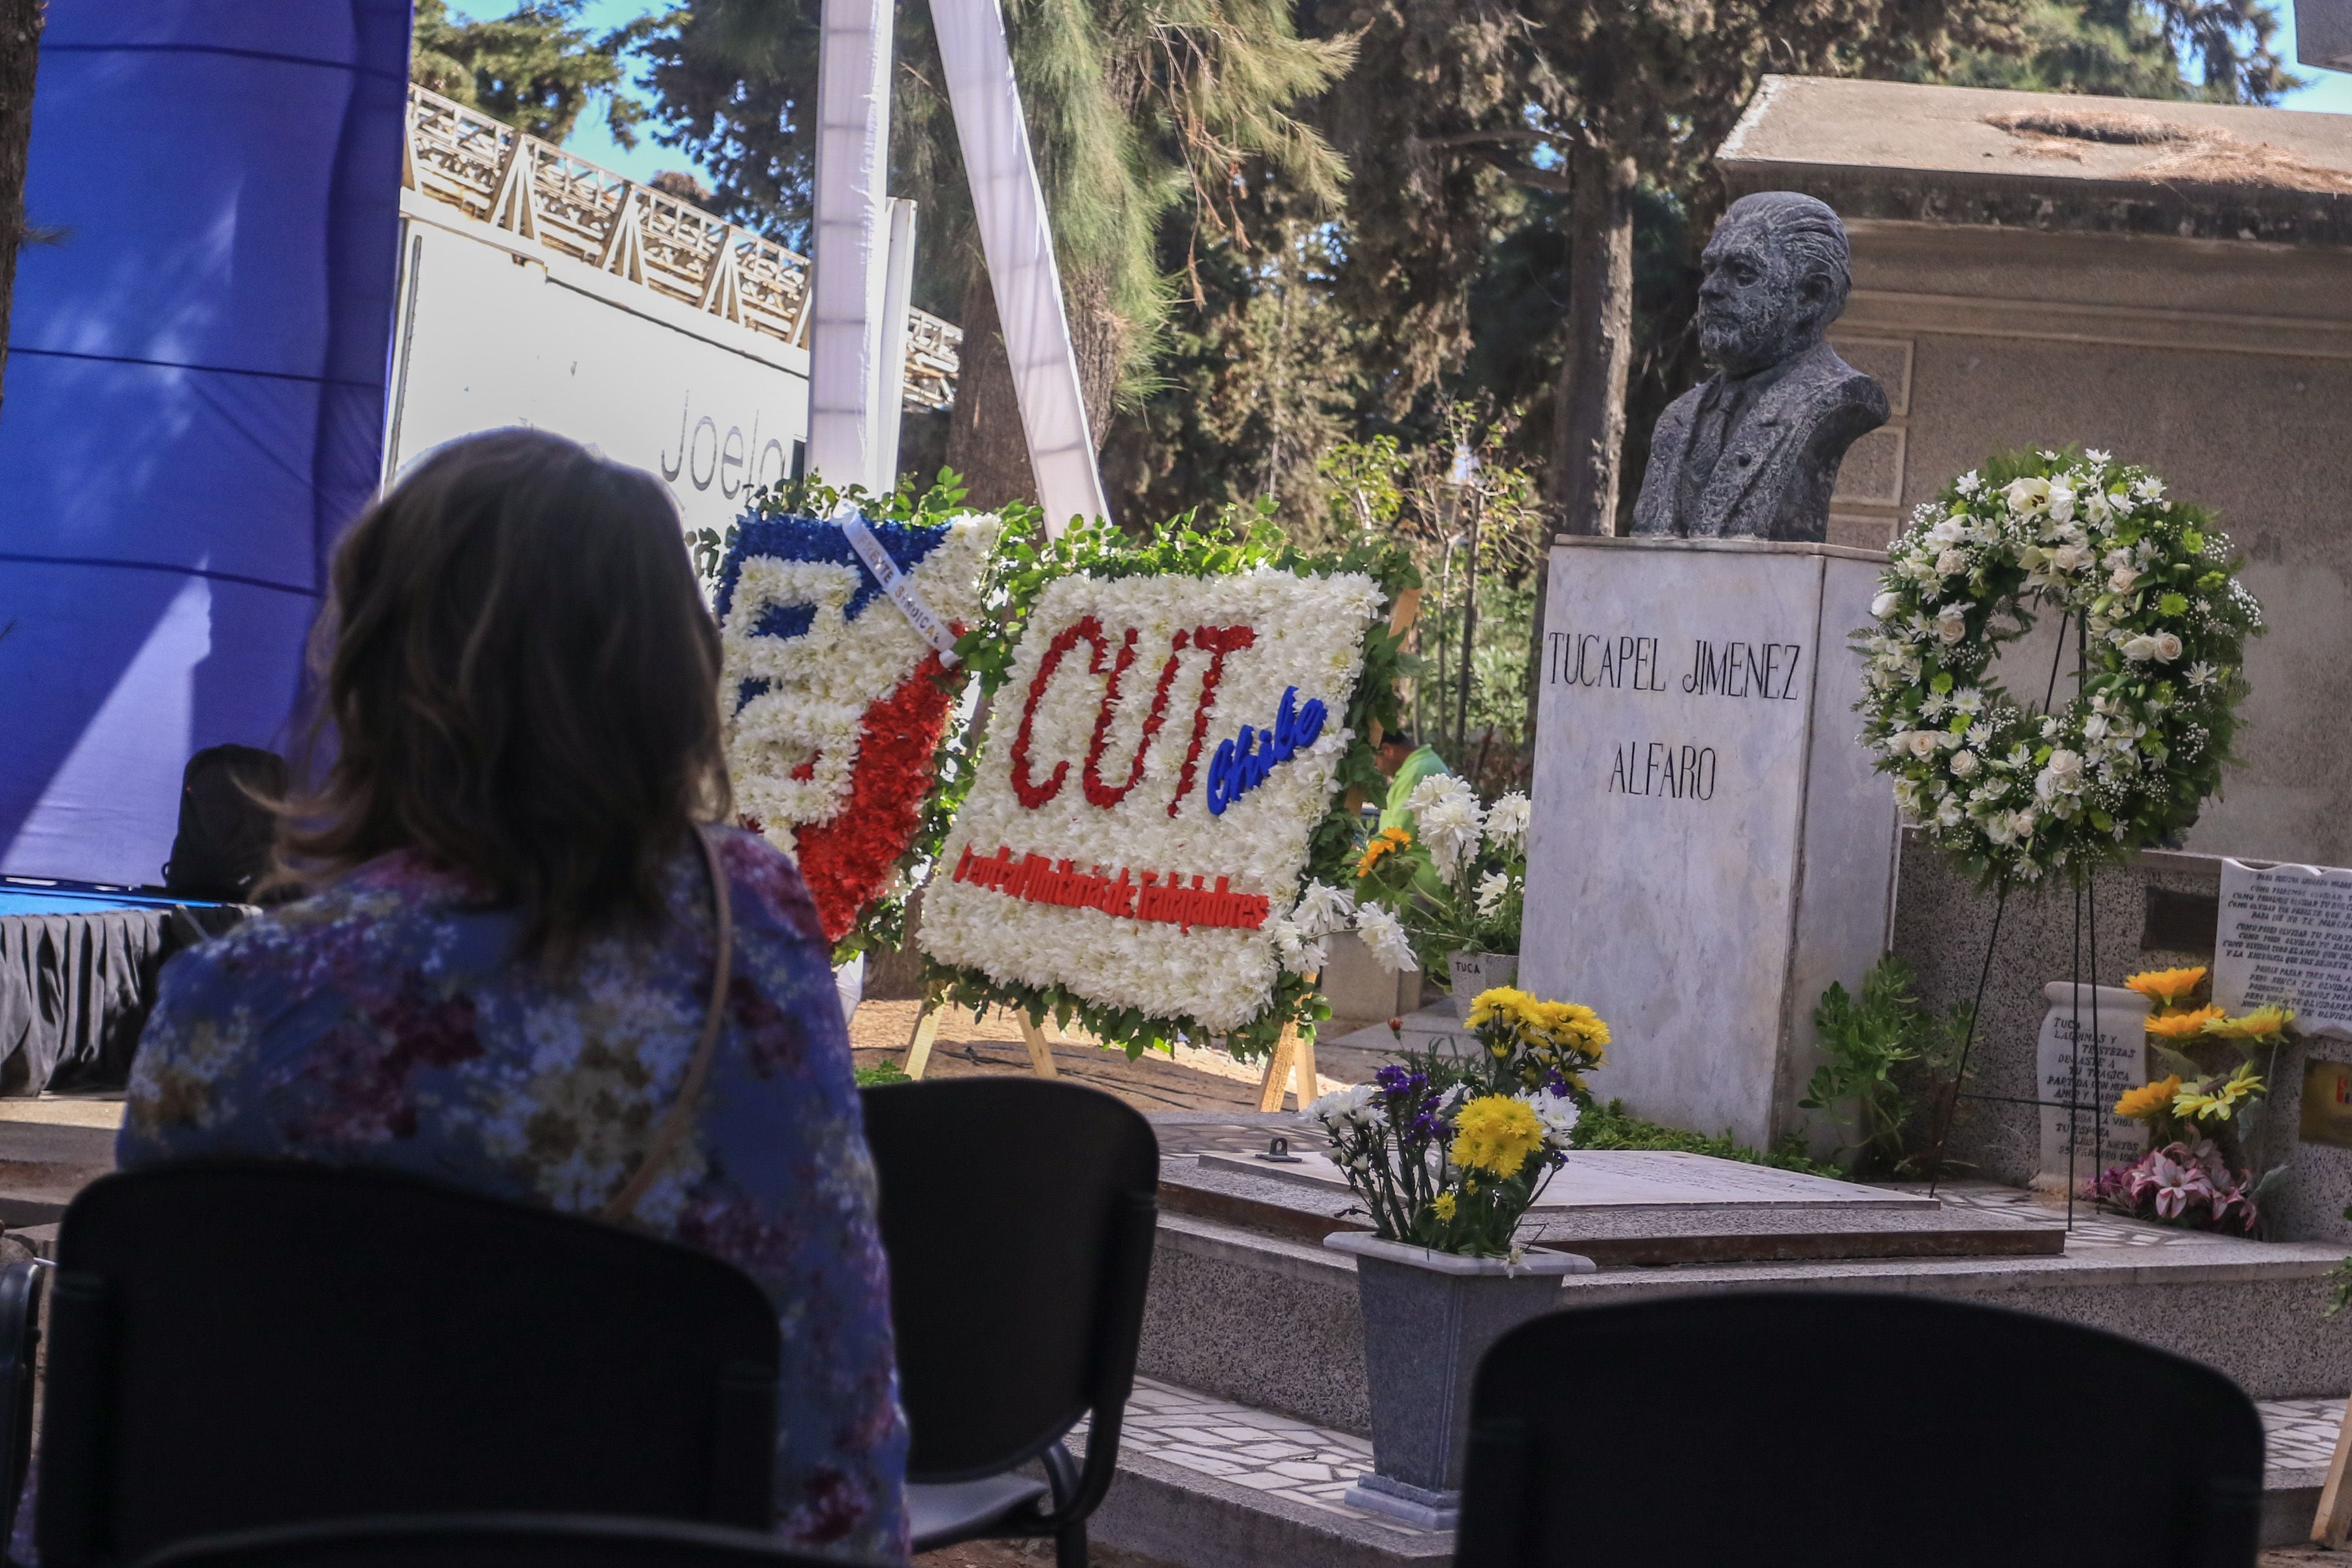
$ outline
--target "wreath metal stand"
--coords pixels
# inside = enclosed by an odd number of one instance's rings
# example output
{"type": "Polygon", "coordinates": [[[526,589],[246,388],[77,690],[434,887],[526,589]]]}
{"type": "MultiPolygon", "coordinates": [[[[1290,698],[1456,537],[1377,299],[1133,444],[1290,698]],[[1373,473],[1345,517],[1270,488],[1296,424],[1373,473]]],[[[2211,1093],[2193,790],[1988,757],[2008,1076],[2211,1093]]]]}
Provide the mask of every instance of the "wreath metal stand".
{"type": "MultiPolygon", "coordinates": [[[[2104,1165],[2104,1099],[2098,1007],[2095,885],[2078,859],[2069,868],[2075,899],[2071,962],[2071,1018],[2074,1026],[2070,1045],[2068,1100],[2063,1102],[2042,1099],[2038,1060],[2035,1094],[2032,1099],[1966,1091],[1964,1084],[2011,887],[2006,876],[2000,884],[1991,928],[1966,1026],[1963,1044],[1930,1159],[1929,1196],[1936,1195],[1940,1181],[1945,1146],[1961,1099],[2065,1110],[2069,1112],[2066,1167],[2066,1228],[2071,1232],[2074,1221],[2075,1173],[2084,1104],[2082,1094],[2081,1030],[2084,927],[2088,925],[2094,980],[2091,990],[2092,1054],[2089,1108],[2094,1115],[2094,1168],[2104,1165]]],[[[2042,713],[2050,713],[2071,620],[2075,631],[2078,700],[2087,675],[2087,629],[2083,618],[2070,610],[2062,613],[2042,713]]]]}

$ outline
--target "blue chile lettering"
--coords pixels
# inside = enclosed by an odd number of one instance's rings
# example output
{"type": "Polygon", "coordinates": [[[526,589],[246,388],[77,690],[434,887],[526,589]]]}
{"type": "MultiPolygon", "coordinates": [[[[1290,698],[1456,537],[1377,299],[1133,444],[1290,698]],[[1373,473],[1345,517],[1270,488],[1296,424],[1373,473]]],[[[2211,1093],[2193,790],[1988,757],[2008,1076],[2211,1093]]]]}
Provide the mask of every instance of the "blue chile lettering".
{"type": "Polygon", "coordinates": [[[1285,689],[1273,727],[1262,731],[1245,724],[1236,738],[1221,742],[1213,755],[1206,780],[1206,803],[1211,814],[1220,816],[1241,796],[1266,780],[1275,765],[1291,759],[1297,752],[1312,746],[1320,735],[1328,714],[1325,703],[1318,698],[1298,705],[1296,686],[1285,689]]]}

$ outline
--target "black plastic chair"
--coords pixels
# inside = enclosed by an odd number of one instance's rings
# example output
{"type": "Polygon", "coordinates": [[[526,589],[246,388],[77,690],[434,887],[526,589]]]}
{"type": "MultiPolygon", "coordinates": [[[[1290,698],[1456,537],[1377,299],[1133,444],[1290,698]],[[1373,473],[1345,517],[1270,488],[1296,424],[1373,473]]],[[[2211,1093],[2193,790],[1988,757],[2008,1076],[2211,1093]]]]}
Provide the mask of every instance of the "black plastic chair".
{"type": "Polygon", "coordinates": [[[62,1223],[51,1299],[35,1539],[46,1568],[124,1563],[202,1534],[379,1514],[521,1510],[698,1521],[765,1531],[771,1524],[780,1333],[772,1303],[749,1278],[709,1255],[604,1225],[378,1171],[306,1164],[197,1164],[108,1176],[78,1194],[62,1223]]]}
{"type": "Polygon", "coordinates": [[[2252,1568],[2257,1558],[2264,1447],[2258,1412],[2231,1380],[2205,1365],[2105,1331],[1999,1308],[1915,1296],[1790,1292],[1677,1298],[1553,1313],[1506,1334],[1484,1358],[1475,1379],[1455,1562],[1463,1568],[1717,1568],[1724,1563],[1903,1568],[2252,1568]]]}
{"type": "Polygon", "coordinates": [[[203,1537],[169,1547],[142,1561],[136,1568],[843,1568],[846,1559],[821,1557],[787,1547],[764,1532],[711,1525],[609,1516],[493,1513],[378,1517],[264,1529],[203,1537]]]}
{"type": "Polygon", "coordinates": [[[23,1490],[32,1448],[32,1433],[41,1329],[40,1306],[46,1281],[54,1266],[47,1260],[28,1258],[0,1268],[0,1517],[12,1522],[23,1490]]]}
{"type": "Polygon", "coordinates": [[[1060,1568],[1084,1568],[1087,1521],[1114,1479],[1124,1405],[1132,1387],[1156,1226],[1157,1143],[1148,1121],[1115,1097],[1071,1084],[1015,1078],[978,1078],[867,1089],[864,1114],[881,1185],[881,1225],[891,1268],[894,1325],[902,1396],[912,1433],[907,1503],[919,1552],[972,1539],[1053,1537],[1060,1568]],[[1082,1468],[1061,1442],[1081,1416],[1090,1420],[1082,1468]],[[1045,1483],[1013,1473],[1033,1461],[1043,1462],[1045,1483]]]}

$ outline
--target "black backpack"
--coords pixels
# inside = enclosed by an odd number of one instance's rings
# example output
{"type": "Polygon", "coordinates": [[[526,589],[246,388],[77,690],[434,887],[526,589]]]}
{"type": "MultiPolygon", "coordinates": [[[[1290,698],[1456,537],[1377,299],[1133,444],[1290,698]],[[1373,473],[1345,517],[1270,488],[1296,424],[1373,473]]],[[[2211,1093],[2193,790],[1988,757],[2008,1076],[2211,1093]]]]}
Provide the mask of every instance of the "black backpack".
{"type": "Polygon", "coordinates": [[[165,890],[194,899],[228,902],[251,902],[251,888],[269,868],[275,832],[275,816],[261,801],[281,799],[287,791],[288,765],[278,753],[242,745],[222,744],[198,751],[184,769],[177,830],[169,859],[163,868],[165,890]]]}

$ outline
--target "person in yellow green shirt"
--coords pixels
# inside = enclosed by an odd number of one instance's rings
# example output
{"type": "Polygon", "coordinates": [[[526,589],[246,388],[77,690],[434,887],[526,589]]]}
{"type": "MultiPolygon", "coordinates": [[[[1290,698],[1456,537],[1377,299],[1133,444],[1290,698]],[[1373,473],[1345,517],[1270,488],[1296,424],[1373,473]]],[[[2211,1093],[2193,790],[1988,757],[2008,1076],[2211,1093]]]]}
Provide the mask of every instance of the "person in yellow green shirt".
{"type": "Polygon", "coordinates": [[[1412,815],[1404,804],[1423,779],[1449,772],[1441,756],[1428,745],[1418,745],[1409,731],[1384,733],[1378,752],[1377,765],[1391,781],[1379,824],[1381,830],[1397,826],[1412,832],[1417,827],[1412,815]]]}

